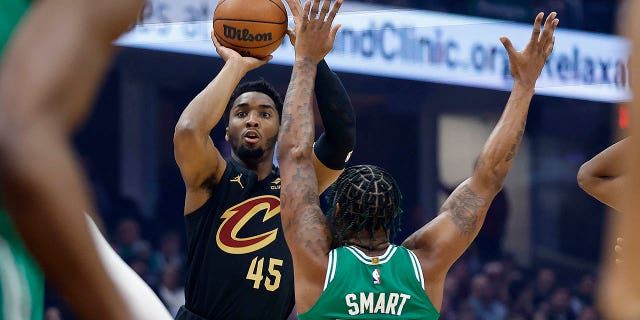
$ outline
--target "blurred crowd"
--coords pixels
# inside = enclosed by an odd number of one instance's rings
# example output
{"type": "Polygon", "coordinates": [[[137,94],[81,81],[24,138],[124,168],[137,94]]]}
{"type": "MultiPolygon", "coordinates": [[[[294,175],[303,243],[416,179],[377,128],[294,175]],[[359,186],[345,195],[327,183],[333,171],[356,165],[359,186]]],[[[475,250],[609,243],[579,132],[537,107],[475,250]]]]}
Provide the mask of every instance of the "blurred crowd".
{"type": "MultiPolygon", "coordinates": [[[[106,236],[112,247],[129,266],[151,287],[166,306],[170,313],[175,316],[179,308],[185,302],[184,283],[186,256],[186,238],[183,225],[171,225],[157,223],[138,214],[128,199],[125,206],[130,208],[126,215],[119,216],[116,221],[111,223],[105,221],[106,236]]],[[[45,320],[73,319],[69,310],[62,301],[59,296],[52,291],[48,291],[46,297],[46,305],[45,320]]]]}
{"type": "MultiPolygon", "coordinates": [[[[453,266],[446,279],[440,320],[499,320],[503,319],[518,320],[532,319],[537,320],[549,319],[554,320],[590,320],[599,319],[594,307],[594,299],[596,276],[592,273],[581,273],[574,270],[563,270],[546,267],[527,269],[519,266],[509,254],[502,254],[501,258],[483,261],[483,255],[478,254],[477,246],[474,246],[453,266]]],[[[185,237],[182,231],[170,230],[159,232],[145,228],[146,224],[136,217],[128,216],[120,219],[114,227],[110,238],[112,246],[120,255],[154,290],[173,315],[184,302],[184,269],[186,258],[185,237]]],[[[56,320],[65,318],[60,301],[50,301],[45,320],[56,320]]]]}
{"type": "Polygon", "coordinates": [[[466,257],[457,262],[447,276],[440,320],[498,320],[502,319],[517,320],[531,319],[536,320],[590,320],[599,319],[594,307],[596,277],[593,273],[559,275],[557,270],[547,267],[528,270],[517,265],[509,256],[503,259],[481,263],[474,262],[472,258],[466,257]]]}

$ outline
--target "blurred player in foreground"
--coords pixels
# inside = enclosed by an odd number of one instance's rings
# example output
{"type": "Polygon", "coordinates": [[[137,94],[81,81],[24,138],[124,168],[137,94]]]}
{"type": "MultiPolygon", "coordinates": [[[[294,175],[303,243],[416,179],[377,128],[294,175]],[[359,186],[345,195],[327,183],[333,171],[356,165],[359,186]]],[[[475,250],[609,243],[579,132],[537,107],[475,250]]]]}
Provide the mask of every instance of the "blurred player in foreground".
{"type": "Polygon", "coordinates": [[[90,108],[95,91],[112,55],[112,42],[133,24],[143,4],[143,0],[45,0],[32,3],[24,0],[3,1],[0,16],[0,46],[1,50],[0,83],[0,181],[2,205],[6,212],[0,212],[0,286],[2,290],[0,319],[42,319],[43,280],[39,268],[59,291],[80,319],[131,319],[131,315],[101,262],[96,251],[96,244],[92,239],[83,212],[93,208],[89,193],[90,189],[80,169],[70,144],[70,138],[74,129],[82,123],[90,108]]]}
{"type": "Polygon", "coordinates": [[[630,108],[632,115],[631,130],[632,138],[628,141],[629,147],[624,157],[622,169],[629,173],[626,192],[622,192],[622,200],[619,206],[623,214],[613,217],[609,235],[624,237],[624,263],[615,264],[615,258],[608,249],[609,257],[604,263],[599,300],[600,306],[606,318],[623,320],[630,319],[640,319],[640,195],[640,143],[637,138],[640,134],[640,100],[638,96],[640,92],[640,65],[640,22],[637,18],[640,13],[640,1],[629,1],[630,9],[626,15],[625,28],[625,35],[631,39],[632,45],[632,53],[629,65],[631,85],[634,96],[630,108]]]}

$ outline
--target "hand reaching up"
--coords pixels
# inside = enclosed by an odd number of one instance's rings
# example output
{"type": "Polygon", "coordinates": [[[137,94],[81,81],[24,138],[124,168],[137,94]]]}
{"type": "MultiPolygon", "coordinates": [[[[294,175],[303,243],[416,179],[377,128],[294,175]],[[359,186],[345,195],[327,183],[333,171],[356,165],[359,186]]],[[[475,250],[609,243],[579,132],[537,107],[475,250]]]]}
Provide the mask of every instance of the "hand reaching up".
{"type": "Polygon", "coordinates": [[[541,33],[541,25],[544,13],[540,12],[536,17],[531,38],[526,47],[521,51],[516,51],[511,42],[507,37],[501,37],[500,39],[508,53],[510,65],[510,69],[515,81],[522,85],[533,88],[545,64],[553,49],[555,40],[554,32],[559,22],[556,18],[557,14],[553,11],[547,18],[541,33]]]}
{"type": "Polygon", "coordinates": [[[292,12],[295,25],[295,45],[296,59],[309,59],[316,63],[322,60],[333,48],[335,38],[340,25],[332,26],[333,21],[342,3],[342,0],[337,0],[331,8],[331,0],[311,0],[305,3],[304,9],[298,0],[286,0],[292,12]],[[322,1],[322,6],[319,5],[322,1]]]}

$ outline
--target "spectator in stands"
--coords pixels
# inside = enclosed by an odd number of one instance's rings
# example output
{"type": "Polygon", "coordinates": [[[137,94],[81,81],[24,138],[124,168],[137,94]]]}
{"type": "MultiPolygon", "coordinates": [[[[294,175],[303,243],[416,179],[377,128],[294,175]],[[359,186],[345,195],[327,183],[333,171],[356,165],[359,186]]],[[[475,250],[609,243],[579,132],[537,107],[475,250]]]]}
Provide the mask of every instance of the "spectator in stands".
{"type": "Polygon", "coordinates": [[[523,317],[526,319],[532,318],[535,312],[534,299],[535,289],[525,279],[516,279],[510,283],[509,288],[510,311],[510,315],[523,317]]]}
{"type": "Polygon", "coordinates": [[[149,242],[141,238],[139,224],[134,218],[124,218],[118,223],[116,240],[114,248],[122,258],[122,259],[128,263],[138,258],[143,259],[148,258],[151,254],[151,247],[149,242]]]}
{"type": "Polygon", "coordinates": [[[468,300],[468,304],[472,307],[477,317],[483,320],[504,320],[507,314],[507,309],[504,304],[496,299],[495,294],[495,288],[486,275],[482,274],[478,274],[472,278],[471,287],[471,294],[468,300]]]}
{"type": "Polygon", "coordinates": [[[583,308],[589,307],[594,305],[593,299],[595,295],[596,280],[594,274],[587,274],[582,277],[579,283],[575,294],[571,302],[573,310],[578,314],[580,314],[583,308]]]}
{"type": "Polygon", "coordinates": [[[553,293],[549,302],[549,308],[548,319],[553,320],[574,320],[578,317],[571,307],[571,293],[569,289],[564,287],[560,287],[555,289],[553,293]]]}
{"type": "Polygon", "coordinates": [[[504,267],[501,261],[493,261],[485,264],[483,268],[483,272],[489,280],[494,291],[495,299],[503,303],[508,302],[508,288],[506,276],[504,272],[504,267]]]}
{"type": "Polygon", "coordinates": [[[543,268],[538,271],[535,283],[534,305],[537,309],[541,303],[549,301],[552,293],[556,286],[556,275],[554,271],[549,268],[543,268]]]}
{"type": "Polygon", "coordinates": [[[160,272],[166,267],[172,267],[175,269],[179,270],[183,268],[185,258],[182,249],[182,244],[181,235],[175,231],[169,231],[162,235],[159,248],[154,254],[152,260],[152,270],[160,272]]]}
{"type": "Polygon", "coordinates": [[[158,294],[162,301],[171,313],[171,315],[175,317],[179,309],[185,302],[185,294],[184,287],[181,283],[179,273],[179,269],[172,265],[166,265],[162,271],[161,280],[158,290],[158,294]]]}
{"type": "Polygon", "coordinates": [[[598,319],[598,315],[593,306],[587,306],[582,309],[577,319],[580,320],[596,320],[598,319]]]}

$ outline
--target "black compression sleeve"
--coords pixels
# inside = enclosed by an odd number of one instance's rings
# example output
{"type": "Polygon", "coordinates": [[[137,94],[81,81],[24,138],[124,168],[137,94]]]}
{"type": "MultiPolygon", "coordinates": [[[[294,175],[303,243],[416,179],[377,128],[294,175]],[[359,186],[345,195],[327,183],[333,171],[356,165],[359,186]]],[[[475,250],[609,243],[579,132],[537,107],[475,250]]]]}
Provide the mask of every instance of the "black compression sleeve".
{"type": "Polygon", "coordinates": [[[355,121],[355,114],[349,97],[342,83],[336,74],[330,70],[326,62],[323,60],[318,64],[315,85],[315,92],[319,110],[325,130],[315,144],[314,149],[316,155],[321,162],[330,169],[339,170],[343,169],[348,158],[355,145],[355,130],[356,126],[355,121]]]}

